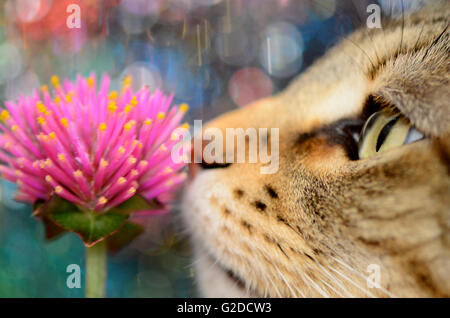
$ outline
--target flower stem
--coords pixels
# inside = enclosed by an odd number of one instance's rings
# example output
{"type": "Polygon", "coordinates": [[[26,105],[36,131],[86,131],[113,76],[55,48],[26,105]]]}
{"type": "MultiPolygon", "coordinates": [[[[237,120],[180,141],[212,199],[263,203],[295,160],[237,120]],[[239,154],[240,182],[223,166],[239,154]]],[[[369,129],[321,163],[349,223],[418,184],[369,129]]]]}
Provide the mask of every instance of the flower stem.
{"type": "Polygon", "coordinates": [[[107,252],[106,243],[104,240],[91,247],[86,247],[86,263],[85,294],[86,298],[101,298],[105,297],[106,274],[107,272],[107,252]]]}

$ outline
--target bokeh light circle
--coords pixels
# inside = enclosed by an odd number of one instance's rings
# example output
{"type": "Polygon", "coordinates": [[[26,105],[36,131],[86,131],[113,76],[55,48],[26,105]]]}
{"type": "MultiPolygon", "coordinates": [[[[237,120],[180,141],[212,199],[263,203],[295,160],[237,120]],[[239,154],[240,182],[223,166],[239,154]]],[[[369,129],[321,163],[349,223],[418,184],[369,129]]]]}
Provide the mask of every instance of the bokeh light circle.
{"type": "Polygon", "coordinates": [[[279,78],[283,78],[291,76],[298,72],[302,66],[303,56],[303,40],[301,34],[294,25],[286,22],[275,22],[267,27],[263,32],[262,41],[260,49],[259,59],[261,64],[269,75],[279,78]]]}
{"type": "Polygon", "coordinates": [[[231,97],[235,104],[241,107],[245,106],[250,103],[261,98],[269,96],[273,93],[274,88],[271,80],[261,69],[253,67],[247,67],[239,70],[233,74],[229,81],[228,89],[231,97]]]}
{"type": "MultiPolygon", "coordinates": [[[[130,12],[130,8],[125,6],[122,2],[120,9],[118,19],[119,17],[119,22],[125,32],[129,34],[133,34],[133,35],[142,33],[158,21],[159,10],[152,11],[147,14],[138,14],[135,12],[130,12]]],[[[153,10],[153,7],[148,7],[150,8],[153,10]]],[[[147,10],[143,10],[144,12],[147,10]]]]}
{"type": "Polygon", "coordinates": [[[137,15],[147,15],[151,14],[156,15],[158,14],[164,1],[160,0],[122,0],[121,5],[121,7],[130,13],[137,15]]]}
{"type": "Polygon", "coordinates": [[[256,52],[255,40],[258,36],[252,30],[251,26],[245,25],[237,19],[229,19],[225,16],[219,20],[218,27],[218,31],[216,37],[215,48],[218,55],[224,63],[237,66],[241,66],[249,64],[254,59],[256,52]]]}
{"type": "Polygon", "coordinates": [[[337,5],[336,0],[314,0],[312,6],[313,9],[315,14],[321,19],[327,19],[331,17],[335,14],[336,8],[337,5]]]}
{"type": "Polygon", "coordinates": [[[40,87],[40,82],[38,77],[35,73],[31,71],[27,71],[14,79],[8,82],[6,86],[6,98],[9,100],[17,100],[20,95],[28,96],[32,94],[33,90],[40,87]]]}
{"type": "Polygon", "coordinates": [[[15,0],[14,3],[15,15],[18,20],[23,23],[30,23],[35,22],[43,18],[48,12],[52,5],[53,0],[15,0]]]}
{"type": "Polygon", "coordinates": [[[159,73],[155,68],[148,64],[140,62],[137,63],[134,63],[126,67],[122,72],[120,78],[122,79],[128,75],[132,77],[132,90],[136,92],[144,86],[148,86],[151,91],[162,88],[162,81],[161,77],[159,73]]]}
{"type": "Polygon", "coordinates": [[[4,82],[9,79],[13,78],[20,74],[23,66],[22,55],[19,49],[14,45],[9,43],[5,43],[0,46],[0,84],[4,82]]]}

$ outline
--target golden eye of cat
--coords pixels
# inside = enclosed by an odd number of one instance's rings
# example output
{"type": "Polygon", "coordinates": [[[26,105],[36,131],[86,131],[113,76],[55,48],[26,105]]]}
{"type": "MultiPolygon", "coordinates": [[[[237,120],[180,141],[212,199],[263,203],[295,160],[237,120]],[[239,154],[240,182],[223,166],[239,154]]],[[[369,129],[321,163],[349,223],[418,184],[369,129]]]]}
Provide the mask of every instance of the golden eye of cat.
{"type": "Polygon", "coordinates": [[[417,141],[425,137],[421,133],[413,127],[408,119],[401,115],[388,110],[383,110],[374,113],[368,118],[363,127],[359,139],[359,159],[369,158],[394,148],[417,141]]]}

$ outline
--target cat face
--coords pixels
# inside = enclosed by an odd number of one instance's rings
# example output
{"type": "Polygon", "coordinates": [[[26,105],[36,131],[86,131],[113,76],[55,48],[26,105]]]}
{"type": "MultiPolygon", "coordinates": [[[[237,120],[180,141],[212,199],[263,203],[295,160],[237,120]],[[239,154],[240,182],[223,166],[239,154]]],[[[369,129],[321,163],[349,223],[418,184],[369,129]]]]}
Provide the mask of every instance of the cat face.
{"type": "Polygon", "coordinates": [[[342,296],[450,296],[450,113],[448,103],[450,96],[450,41],[448,27],[449,6],[437,8],[427,8],[412,16],[384,23],[382,29],[362,29],[343,41],[298,78],[283,92],[217,118],[208,124],[223,131],[227,128],[279,128],[279,170],[273,174],[260,174],[261,163],[242,163],[206,169],[199,164],[192,165],[193,175],[183,197],[185,223],[192,237],[198,286],[203,296],[337,297],[342,296]],[[405,122],[407,135],[414,129],[418,137],[407,142],[406,135],[399,138],[391,127],[398,122],[405,122]]]}

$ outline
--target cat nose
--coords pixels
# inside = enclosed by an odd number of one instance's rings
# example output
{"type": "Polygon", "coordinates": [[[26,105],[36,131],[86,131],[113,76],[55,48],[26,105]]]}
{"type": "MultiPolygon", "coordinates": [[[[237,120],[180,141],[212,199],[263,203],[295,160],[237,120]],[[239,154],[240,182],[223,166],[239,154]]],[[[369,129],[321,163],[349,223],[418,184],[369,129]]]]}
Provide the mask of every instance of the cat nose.
{"type": "Polygon", "coordinates": [[[208,169],[224,168],[230,166],[232,163],[218,162],[204,157],[204,150],[206,146],[210,141],[205,140],[201,138],[201,142],[197,140],[197,143],[192,139],[191,155],[189,167],[189,173],[191,178],[194,178],[200,171],[208,169]]]}

